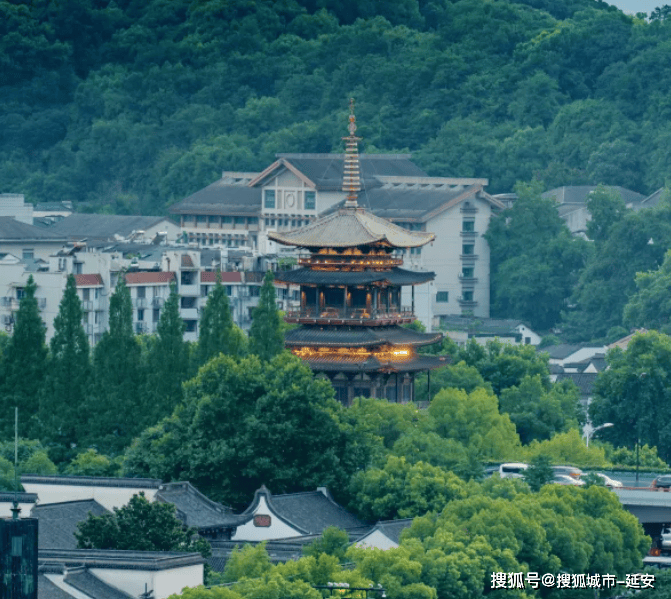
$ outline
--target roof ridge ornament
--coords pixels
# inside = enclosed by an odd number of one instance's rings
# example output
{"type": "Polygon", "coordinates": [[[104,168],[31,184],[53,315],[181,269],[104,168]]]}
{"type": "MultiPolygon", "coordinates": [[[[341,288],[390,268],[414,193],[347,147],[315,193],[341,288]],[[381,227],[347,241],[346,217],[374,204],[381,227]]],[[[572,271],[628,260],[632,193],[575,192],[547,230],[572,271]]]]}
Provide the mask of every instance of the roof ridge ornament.
{"type": "Polygon", "coordinates": [[[362,138],[354,136],[357,129],[356,122],[356,118],[354,112],[354,98],[350,98],[349,105],[350,112],[348,129],[349,136],[342,138],[346,143],[344,163],[343,184],[342,190],[348,194],[345,204],[345,208],[358,208],[357,200],[360,189],[360,174],[358,148],[358,142],[362,138]]]}

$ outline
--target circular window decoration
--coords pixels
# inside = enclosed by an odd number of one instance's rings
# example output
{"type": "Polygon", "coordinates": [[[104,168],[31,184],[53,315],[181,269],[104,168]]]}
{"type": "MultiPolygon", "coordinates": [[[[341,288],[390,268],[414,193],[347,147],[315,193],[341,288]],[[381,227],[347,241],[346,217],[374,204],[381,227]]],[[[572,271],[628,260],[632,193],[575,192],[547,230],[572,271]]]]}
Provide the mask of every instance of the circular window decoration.
{"type": "Polygon", "coordinates": [[[271,527],[271,515],[256,515],[253,520],[254,526],[259,527],[271,527]]]}
{"type": "Polygon", "coordinates": [[[285,196],[285,202],[286,206],[290,208],[294,206],[295,202],[295,195],[292,193],[287,193],[285,196]]]}

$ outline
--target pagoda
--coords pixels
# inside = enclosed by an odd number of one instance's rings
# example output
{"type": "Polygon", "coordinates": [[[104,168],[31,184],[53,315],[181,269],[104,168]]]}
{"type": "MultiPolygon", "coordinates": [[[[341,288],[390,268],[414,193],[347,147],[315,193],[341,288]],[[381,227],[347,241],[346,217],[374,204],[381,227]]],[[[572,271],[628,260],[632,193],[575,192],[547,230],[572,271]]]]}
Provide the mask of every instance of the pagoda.
{"type": "Polygon", "coordinates": [[[406,230],[366,211],[357,204],[360,181],[356,119],[351,101],[343,173],[343,190],[348,195],[342,208],[304,227],[284,233],[269,232],[268,237],[278,243],[307,250],[310,255],[298,259],[299,269],[276,273],[277,282],[300,286],[300,311],[286,313],[286,322],[300,325],[285,334],[285,346],[307,362],[313,371],[327,376],[334,386],[338,400],[348,406],[355,396],[378,397],[400,402],[414,401],[414,375],[446,364],[446,357],[417,354],[417,347],[441,342],[441,333],[424,333],[400,326],[414,321],[414,286],[429,282],[435,278],[434,272],[415,272],[403,269],[399,250],[420,247],[434,240],[435,234],[406,230]],[[402,286],[412,286],[412,306],[401,306],[402,286]]]}

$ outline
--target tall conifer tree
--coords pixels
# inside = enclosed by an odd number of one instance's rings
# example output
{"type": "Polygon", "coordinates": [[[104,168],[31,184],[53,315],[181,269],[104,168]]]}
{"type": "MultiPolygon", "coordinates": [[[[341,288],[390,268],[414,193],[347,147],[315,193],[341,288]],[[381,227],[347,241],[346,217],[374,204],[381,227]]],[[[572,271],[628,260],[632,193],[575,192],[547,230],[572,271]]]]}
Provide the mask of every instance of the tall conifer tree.
{"type": "Polygon", "coordinates": [[[179,296],[173,283],[170,295],[163,308],[157,328],[157,338],[151,349],[149,360],[150,368],[146,378],[147,382],[146,396],[153,398],[150,404],[154,413],[153,419],[156,423],[163,417],[171,414],[177,404],[181,401],[182,393],[182,383],[187,379],[188,371],[189,348],[183,337],[186,325],[180,315],[179,306],[179,296]]]}
{"type": "Polygon", "coordinates": [[[197,366],[202,366],[212,358],[222,353],[229,355],[239,355],[239,337],[235,331],[226,290],[221,281],[221,274],[218,272],[216,283],[209,295],[200,320],[197,354],[197,366]]]}
{"type": "Polygon", "coordinates": [[[281,352],[284,346],[281,317],[277,307],[273,273],[267,270],[260,293],[259,305],[254,309],[252,316],[252,323],[250,331],[250,352],[262,359],[268,361],[281,352]]]}
{"type": "Polygon", "coordinates": [[[13,408],[18,407],[22,414],[21,419],[24,424],[23,435],[34,436],[38,428],[37,416],[39,397],[44,386],[47,356],[45,340],[46,328],[41,318],[35,293],[38,286],[30,274],[16,315],[14,331],[6,349],[3,363],[2,392],[0,420],[0,430],[5,437],[11,436],[14,427],[13,408]]]}
{"type": "Polygon", "coordinates": [[[75,275],[69,275],[60,305],[59,312],[54,321],[54,335],[50,343],[50,352],[45,389],[40,398],[40,422],[42,429],[42,437],[54,459],[60,461],[68,459],[73,444],[77,443],[77,435],[81,419],[82,410],[89,389],[91,372],[89,343],[82,322],[83,313],[81,303],[77,293],[75,275]]]}
{"type": "Polygon", "coordinates": [[[133,332],[132,323],[132,306],[130,292],[121,273],[114,294],[110,297],[109,330],[105,332],[94,350],[94,394],[88,412],[88,442],[95,445],[104,453],[118,453],[152,420],[143,391],[142,379],[141,347],[133,332]]]}

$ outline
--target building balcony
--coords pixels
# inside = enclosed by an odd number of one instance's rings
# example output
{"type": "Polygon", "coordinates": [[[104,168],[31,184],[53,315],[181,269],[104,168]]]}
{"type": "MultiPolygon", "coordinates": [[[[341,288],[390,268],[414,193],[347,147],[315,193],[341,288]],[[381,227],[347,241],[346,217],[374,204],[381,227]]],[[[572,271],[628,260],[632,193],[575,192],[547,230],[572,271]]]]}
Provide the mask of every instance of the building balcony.
{"type": "Polygon", "coordinates": [[[155,308],[160,308],[164,305],[164,301],[165,301],[163,297],[153,297],[152,300],[152,307],[155,308]]]}
{"type": "Polygon", "coordinates": [[[198,320],[199,315],[198,314],[198,309],[195,307],[191,308],[180,308],[180,315],[182,319],[189,320],[198,320]]]}
{"type": "Polygon", "coordinates": [[[139,309],[143,309],[147,307],[148,303],[148,302],[147,298],[136,298],[135,301],[135,307],[139,309]]]}
{"type": "Polygon", "coordinates": [[[192,284],[181,284],[179,287],[179,294],[182,296],[199,296],[200,294],[199,284],[196,283],[192,284]]]}
{"type": "Polygon", "coordinates": [[[472,260],[476,260],[478,259],[478,255],[476,254],[460,254],[460,259],[464,261],[472,260]]]}
{"type": "Polygon", "coordinates": [[[415,321],[415,315],[410,307],[400,307],[391,305],[389,309],[385,308],[374,310],[358,307],[344,307],[327,306],[321,307],[318,311],[315,307],[301,310],[287,312],[285,316],[286,322],[291,323],[321,324],[325,325],[336,324],[370,326],[381,326],[395,324],[409,323],[415,321]]]}
{"type": "Polygon", "coordinates": [[[478,232],[474,231],[465,231],[464,230],[460,231],[461,238],[469,238],[473,239],[477,237],[478,236],[478,232]]]}
{"type": "Polygon", "coordinates": [[[0,304],[5,308],[12,310],[17,310],[19,306],[19,301],[15,297],[7,296],[1,298],[0,304]]]}
{"type": "Polygon", "coordinates": [[[456,299],[462,308],[473,308],[478,306],[478,302],[475,300],[471,298],[465,298],[461,296],[456,299]]]}
{"type": "Polygon", "coordinates": [[[466,277],[461,274],[459,274],[459,282],[463,285],[473,285],[477,284],[478,280],[478,278],[474,277],[466,277]]]}

